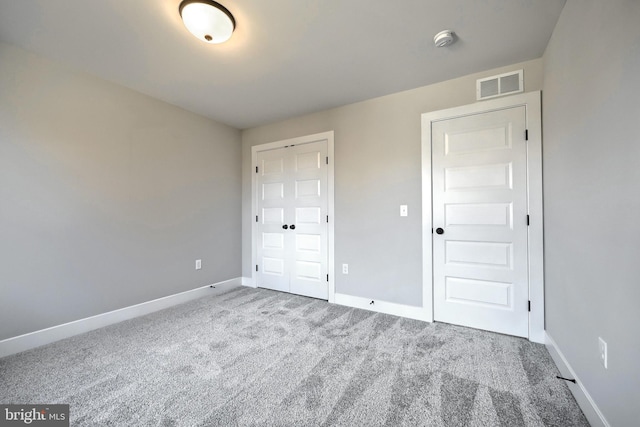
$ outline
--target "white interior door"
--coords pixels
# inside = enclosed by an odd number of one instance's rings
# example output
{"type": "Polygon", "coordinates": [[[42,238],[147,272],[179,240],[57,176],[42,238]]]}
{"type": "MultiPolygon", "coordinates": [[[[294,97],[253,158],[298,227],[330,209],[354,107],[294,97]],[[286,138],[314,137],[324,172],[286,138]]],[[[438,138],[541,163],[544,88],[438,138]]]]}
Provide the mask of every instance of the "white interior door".
{"type": "Polygon", "coordinates": [[[528,336],[528,298],[527,209],[527,160],[525,107],[515,107],[434,122],[432,126],[432,157],[434,316],[435,320],[524,337],[528,336]]]}
{"type": "Polygon", "coordinates": [[[257,257],[258,263],[257,286],[287,292],[324,299],[328,299],[328,270],[327,217],[328,213],[327,174],[327,141],[320,141],[258,152],[257,203],[258,220],[257,233],[257,257]]]}
{"type": "Polygon", "coordinates": [[[290,212],[292,207],[291,186],[289,175],[290,166],[286,148],[258,152],[257,205],[257,220],[258,280],[258,286],[279,291],[289,291],[289,275],[290,265],[287,249],[291,246],[288,228],[290,212]]]}
{"type": "Polygon", "coordinates": [[[327,224],[327,146],[326,141],[318,142],[294,146],[289,149],[292,160],[293,199],[289,235],[292,240],[291,247],[292,255],[290,277],[290,292],[328,300],[328,277],[327,224]]]}

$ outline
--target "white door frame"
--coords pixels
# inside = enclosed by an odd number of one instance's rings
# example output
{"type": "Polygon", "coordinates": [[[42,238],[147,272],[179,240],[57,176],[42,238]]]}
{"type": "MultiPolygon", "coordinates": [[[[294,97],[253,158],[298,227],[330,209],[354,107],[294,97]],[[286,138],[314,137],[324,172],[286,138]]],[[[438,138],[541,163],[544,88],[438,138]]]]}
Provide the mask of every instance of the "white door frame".
{"type": "Polygon", "coordinates": [[[526,126],[528,131],[527,154],[527,197],[530,221],[528,230],[529,296],[531,307],[529,314],[529,340],[538,343],[545,343],[544,323],[544,290],[543,257],[542,160],[541,99],[541,91],[535,91],[448,109],[422,114],[422,239],[423,261],[423,306],[427,320],[433,321],[433,261],[432,206],[432,181],[431,158],[432,135],[431,130],[433,122],[486,112],[521,106],[525,106],[526,126]]]}
{"type": "Polygon", "coordinates": [[[328,301],[334,304],[335,298],[334,244],[334,225],[335,221],[334,208],[334,130],[320,133],[262,144],[251,147],[252,157],[252,231],[251,235],[252,247],[252,285],[257,288],[257,278],[255,267],[257,264],[257,224],[254,219],[258,215],[257,210],[257,175],[254,171],[256,170],[258,152],[318,141],[327,140],[327,148],[328,164],[327,171],[328,175],[327,183],[328,213],[329,217],[328,226],[328,243],[327,247],[328,251],[328,272],[329,276],[328,287],[328,301]]]}

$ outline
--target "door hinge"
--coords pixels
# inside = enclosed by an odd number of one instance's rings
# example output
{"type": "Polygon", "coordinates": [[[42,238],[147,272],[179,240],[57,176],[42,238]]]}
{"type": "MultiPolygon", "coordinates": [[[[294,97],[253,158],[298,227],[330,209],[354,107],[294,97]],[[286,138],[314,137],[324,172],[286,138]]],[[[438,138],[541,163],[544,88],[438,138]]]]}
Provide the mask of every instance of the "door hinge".
{"type": "Polygon", "coordinates": [[[327,283],[329,280],[329,274],[327,274],[326,279],[327,277],[327,283]]]}
{"type": "Polygon", "coordinates": [[[327,214],[326,219],[327,224],[329,221],[329,217],[327,214]]]}
{"type": "Polygon", "coordinates": [[[529,138],[528,137],[528,129],[526,129],[525,132],[525,139],[527,142],[529,138]]]}
{"type": "Polygon", "coordinates": [[[258,222],[258,215],[256,215],[256,222],[258,222]]]}
{"type": "Polygon", "coordinates": [[[531,302],[529,299],[528,304],[528,310],[530,313],[531,309],[531,302]]]}
{"type": "Polygon", "coordinates": [[[258,270],[258,265],[256,265],[256,272],[260,270],[258,270]]]}
{"type": "Polygon", "coordinates": [[[255,169],[256,173],[258,173],[258,166],[256,166],[255,169]]]}
{"type": "Polygon", "coordinates": [[[531,225],[530,224],[530,216],[528,215],[527,214],[526,221],[527,226],[531,225]]]}

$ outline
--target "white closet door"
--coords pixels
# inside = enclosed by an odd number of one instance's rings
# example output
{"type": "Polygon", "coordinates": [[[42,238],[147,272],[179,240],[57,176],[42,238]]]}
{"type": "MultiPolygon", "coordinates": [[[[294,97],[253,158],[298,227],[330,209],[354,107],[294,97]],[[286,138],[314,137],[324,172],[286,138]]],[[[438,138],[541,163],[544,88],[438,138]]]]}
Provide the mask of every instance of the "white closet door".
{"type": "Polygon", "coordinates": [[[258,286],[271,289],[324,299],[328,299],[328,266],[327,217],[328,205],[327,182],[327,141],[318,141],[258,153],[257,205],[258,209],[257,257],[258,261],[258,286]]]}
{"type": "Polygon", "coordinates": [[[524,337],[528,337],[528,313],[527,194],[527,152],[525,136],[525,106],[473,115],[432,123],[433,228],[434,320],[524,337]]]}
{"type": "Polygon", "coordinates": [[[294,241],[291,248],[292,256],[290,280],[290,291],[294,293],[328,300],[328,284],[327,275],[328,271],[327,222],[327,167],[326,163],[327,145],[325,141],[294,146],[289,149],[292,157],[293,204],[292,219],[289,229],[290,234],[294,241]],[[295,229],[291,230],[293,225],[295,229]]]}
{"type": "Polygon", "coordinates": [[[289,274],[290,264],[287,249],[290,245],[288,231],[283,228],[290,220],[285,216],[290,213],[292,207],[291,186],[288,170],[289,168],[286,148],[258,152],[258,179],[257,183],[258,215],[257,251],[258,259],[258,286],[279,291],[289,291],[289,274]]]}

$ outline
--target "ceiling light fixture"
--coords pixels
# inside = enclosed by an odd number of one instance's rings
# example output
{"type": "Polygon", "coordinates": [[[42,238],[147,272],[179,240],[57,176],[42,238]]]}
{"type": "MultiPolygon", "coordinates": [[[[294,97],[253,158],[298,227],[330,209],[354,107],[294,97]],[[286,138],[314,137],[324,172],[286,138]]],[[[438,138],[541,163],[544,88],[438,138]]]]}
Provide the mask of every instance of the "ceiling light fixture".
{"type": "Polygon", "coordinates": [[[444,47],[449,45],[454,42],[453,33],[451,30],[443,30],[435,35],[434,38],[434,43],[436,47],[444,47]]]}
{"type": "Polygon", "coordinates": [[[235,28],[235,20],[232,14],[222,5],[212,0],[183,0],[179,7],[179,11],[185,26],[195,37],[207,43],[216,44],[225,42],[230,38],[235,28]]]}

